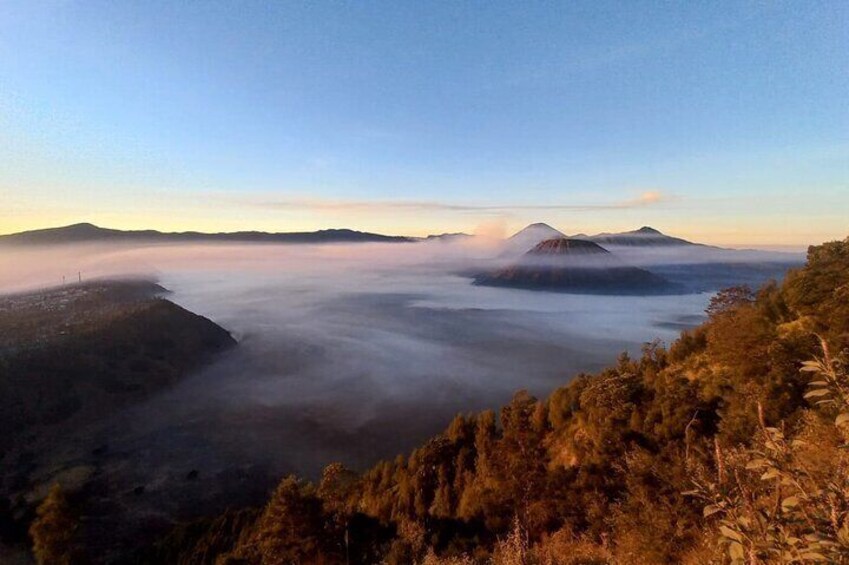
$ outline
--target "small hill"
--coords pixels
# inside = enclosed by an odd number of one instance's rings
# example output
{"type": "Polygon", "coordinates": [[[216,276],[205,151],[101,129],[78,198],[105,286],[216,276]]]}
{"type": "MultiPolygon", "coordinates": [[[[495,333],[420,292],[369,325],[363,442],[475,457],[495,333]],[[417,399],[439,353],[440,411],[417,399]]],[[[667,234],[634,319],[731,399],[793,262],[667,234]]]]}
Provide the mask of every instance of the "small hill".
{"type": "Polygon", "coordinates": [[[653,228],[644,226],[636,230],[618,233],[602,233],[586,238],[602,245],[637,247],[668,246],[694,246],[699,245],[683,239],[669,236],[653,228]]]}
{"type": "Polygon", "coordinates": [[[643,269],[624,264],[601,246],[591,241],[559,237],[541,242],[528,252],[515,264],[491,273],[476,276],[473,284],[533,290],[543,290],[584,294],[639,295],[678,293],[681,289],[664,278],[643,269]]]}
{"type": "Polygon", "coordinates": [[[120,230],[104,228],[88,223],[82,223],[61,227],[35,230],[0,236],[0,245],[52,245],[74,243],[94,243],[131,242],[154,243],[187,242],[299,243],[360,242],[410,242],[416,239],[399,236],[390,236],[347,229],[329,229],[310,232],[276,232],[246,231],[215,233],[193,232],[162,232],[154,230],[120,230]]]}

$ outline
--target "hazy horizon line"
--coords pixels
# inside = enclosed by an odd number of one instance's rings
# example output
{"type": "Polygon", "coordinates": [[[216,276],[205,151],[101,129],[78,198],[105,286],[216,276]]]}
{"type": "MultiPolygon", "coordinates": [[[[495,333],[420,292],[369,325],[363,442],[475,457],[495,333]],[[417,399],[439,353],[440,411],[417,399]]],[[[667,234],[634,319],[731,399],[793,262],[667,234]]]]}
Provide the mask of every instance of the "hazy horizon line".
{"type": "MultiPolygon", "coordinates": [[[[65,224],[31,228],[17,231],[0,233],[0,238],[36,232],[65,229],[77,226],[87,225],[98,229],[130,233],[154,232],[166,235],[194,234],[211,236],[243,233],[284,234],[315,233],[327,231],[348,231],[388,237],[408,238],[412,240],[423,239],[433,236],[454,235],[463,235],[493,239],[508,239],[525,228],[537,224],[544,224],[557,230],[557,227],[547,222],[532,222],[515,231],[499,235],[483,233],[475,233],[475,230],[461,231],[430,230],[426,233],[414,235],[345,227],[321,227],[309,229],[288,230],[272,230],[252,228],[248,227],[234,230],[210,231],[199,229],[189,229],[177,230],[152,227],[142,228],[125,228],[113,227],[90,221],[84,220],[65,224]]],[[[745,249],[794,253],[803,252],[810,246],[829,241],[828,239],[821,242],[789,243],[768,243],[728,242],[719,244],[730,249],[747,250],[745,249]]],[[[594,233],[563,233],[567,238],[593,237],[602,235],[621,234],[634,232],[644,227],[655,229],[666,236],[683,238],[694,243],[718,245],[710,241],[699,241],[689,236],[670,233],[647,224],[620,231],[602,231],[594,233]]]]}

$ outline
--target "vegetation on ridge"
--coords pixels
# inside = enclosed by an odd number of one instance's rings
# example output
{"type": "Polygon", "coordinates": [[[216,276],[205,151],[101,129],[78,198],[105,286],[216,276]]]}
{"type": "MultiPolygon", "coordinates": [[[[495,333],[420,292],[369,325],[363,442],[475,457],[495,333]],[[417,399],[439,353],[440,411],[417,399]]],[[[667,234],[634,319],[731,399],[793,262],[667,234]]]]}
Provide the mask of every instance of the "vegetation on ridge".
{"type": "Polygon", "coordinates": [[[622,355],[614,366],[596,375],[580,375],[542,402],[521,391],[501,411],[457,416],[447,429],[408,455],[381,462],[360,475],[333,463],[316,486],[288,476],[258,512],[231,513],[177,530],[139,561],[161,563],[420,563],[433,564],[748,563],[849,563],[849,377],[846,366],[849,343],[849,239],[810,248],[807,266],[790,274],[782,285],[770,284],[754,293],[744,287],[725,290],[711,302],[707,323],[683,334],[670,348],[648,343],[638,360],[622,355]]]}

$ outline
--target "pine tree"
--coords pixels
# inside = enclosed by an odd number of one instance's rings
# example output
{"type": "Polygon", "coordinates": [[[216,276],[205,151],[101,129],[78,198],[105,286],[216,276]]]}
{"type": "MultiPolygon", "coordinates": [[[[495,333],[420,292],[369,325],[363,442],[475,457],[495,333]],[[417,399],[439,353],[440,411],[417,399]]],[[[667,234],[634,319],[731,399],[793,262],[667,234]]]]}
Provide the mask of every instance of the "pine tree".
{"type": "Polygon", "coordinates": [[[47,565],[64,565],[72,563],[72,540],[77,527],[77,523],[72,513],[66,498],[59,484],[53,484],[47,496],[37,508],[37,517],[28,529],[33,542],[33,553],[37,563],[47,565]]]}

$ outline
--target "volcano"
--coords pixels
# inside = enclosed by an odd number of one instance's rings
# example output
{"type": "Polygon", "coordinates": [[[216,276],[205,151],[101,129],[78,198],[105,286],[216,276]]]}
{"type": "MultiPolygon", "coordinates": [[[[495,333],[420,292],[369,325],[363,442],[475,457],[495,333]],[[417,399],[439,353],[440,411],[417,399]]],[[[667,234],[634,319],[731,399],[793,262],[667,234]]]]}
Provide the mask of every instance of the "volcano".
{"type": "Polygon", "coordinates": [[[603,247],[590,240],[561,237],[544,240],[523,255],[517,263],[495,271],[478,275],[474,280],[475,285],[554,291],[581,294],[633,295],[673,294],[680,292],[680,288],[666,279],[647,270],[625,264],[603,247]]]}
{"type": "Polygon", "coordinates": [[[535,223],[527,226],[513,235],[504,242],[503,255],[517,257],[527,252],[540,243],[547,240],[567,237],[565,234],[545,223],[535,223]]]}

